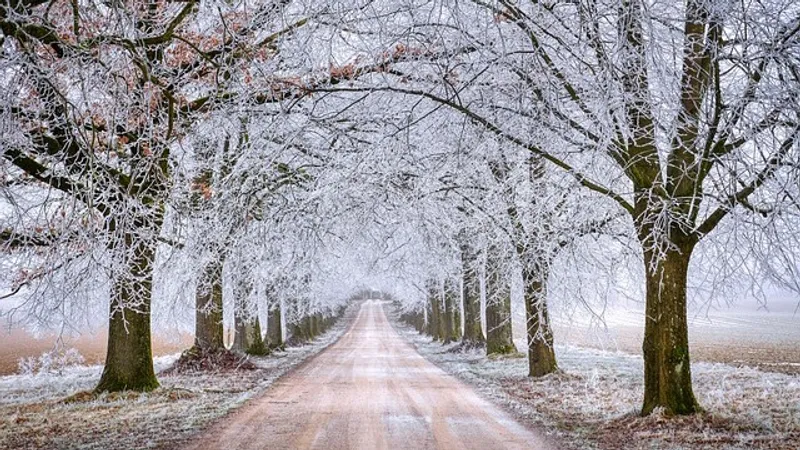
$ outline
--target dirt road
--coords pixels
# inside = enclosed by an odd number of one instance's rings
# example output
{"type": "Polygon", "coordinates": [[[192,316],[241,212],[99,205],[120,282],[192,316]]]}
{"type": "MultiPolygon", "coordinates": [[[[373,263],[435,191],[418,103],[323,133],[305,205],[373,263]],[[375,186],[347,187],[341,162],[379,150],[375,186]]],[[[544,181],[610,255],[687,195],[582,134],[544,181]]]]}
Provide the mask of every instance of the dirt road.
{"type": "Polygon", "coordinates": [[[472,389],[451,377],[424,359],[396,333],[388,322],[381,302],[369,301],[363,304],[355,322],[341,339],[309,363],[277,383],[262,397],[222,420],[191,444],[188,449],[348,449],[551,449],[542,437],[535,435],[476,394],[472,389]]]}

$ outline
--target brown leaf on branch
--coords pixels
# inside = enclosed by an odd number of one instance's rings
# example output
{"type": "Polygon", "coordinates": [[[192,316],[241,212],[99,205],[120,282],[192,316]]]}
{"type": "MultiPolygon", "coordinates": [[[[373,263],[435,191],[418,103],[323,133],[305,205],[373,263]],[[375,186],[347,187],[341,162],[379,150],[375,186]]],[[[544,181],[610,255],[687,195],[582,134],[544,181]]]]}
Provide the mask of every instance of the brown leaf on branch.
{"type": "Polygon", "coordinates": [[[153,155],[153,153],[148,142],[147,141],[143,141],[140,146],[141,152],[143,156],[148,157],[149,157],[153,155]]]}
{"type": "Polygon", "coordinates": [[[511,16],[507,13],[505,12],[501,12],[494,15],[494,22],[497,23],[507,23],[512,21],[513,20],[511,16]]]}
{"type": "Polygon", "coordinates": [[[330,66],[330,74],[332,79],[352,79],[357,71],[353,63],[343,66],[330,66]]]}
{"type": "Polygon", "coordinates": [[[209,200],[213,196],[213,192],[210,186],[206,183],[202,181],[195,181],[192,185],[192,190],[200,193],[205,200],[209,200]]]}

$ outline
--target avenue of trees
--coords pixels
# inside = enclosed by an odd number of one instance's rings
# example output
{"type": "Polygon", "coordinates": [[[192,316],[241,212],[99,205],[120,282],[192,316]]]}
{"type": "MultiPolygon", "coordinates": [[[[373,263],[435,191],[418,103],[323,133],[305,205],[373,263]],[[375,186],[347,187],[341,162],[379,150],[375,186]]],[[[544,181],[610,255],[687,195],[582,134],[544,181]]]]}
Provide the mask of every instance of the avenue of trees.
{"type": "Polygon", "coordinates": [[[157,307],[191,310],[196,342],[186,355],[199,358],[231,351],[261,355],[313,337],[329,325],[347,300],[367,286],[394,294],[406,321],[440,341],[497,353],[525,352],[532,378],[558,371],[549,307],[552,291],[575,277],[568,262],[593,261],[598,278],[613,279],[610,258],[624,263],[627,281],[646,304],[643,413],[691,414],[700,410],[692,389],[686,305],[693,300],[692,280],[709,280],[705,290],[723,292],[744,278],[753,283],[769,282],[798,291],[800,160],[800,5],[791,0],[744,2],[717,0],[598,0],[517,2],[509,0],[209,1],[128,1],[6,0],[0,4],[0,138],[2,207],[0,230],[5,292],[1,306],[12,319],[48,326],[76,327],[97,308],[107,308],[108,353],[97,391],[151,390],[159,386],[152,364],[151,321],[157,307]],[[512,285],[522,283],[527,349],[514,346],[511,317],[512,285]],[[233,329],[233,349],[225,348],[224,324],[233,329]]]}

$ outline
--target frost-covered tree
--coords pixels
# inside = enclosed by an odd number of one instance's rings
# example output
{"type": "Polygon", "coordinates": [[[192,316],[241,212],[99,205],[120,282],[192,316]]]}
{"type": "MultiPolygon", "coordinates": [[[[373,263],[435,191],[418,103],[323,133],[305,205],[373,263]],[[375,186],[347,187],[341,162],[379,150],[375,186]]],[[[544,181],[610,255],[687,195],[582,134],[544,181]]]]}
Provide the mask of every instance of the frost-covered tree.
{"type": "Polygon", "coordinates": [[[103,266],[108,272],[110,283],[110,317],[107,360],[97,390],[152,389],[158,386],[152,366],[150,343],[150,314],[153,262],[170,186],[171,152],[190,126],[188,112],[196,107],[184,94],[197,85],[196,74],[208,67],[204,64],[185,66],[178,48],[171,47],[176,30],[185,26],[196,5],[120,4],[110,7],[100,3],[77,4],[42,2],[11,2],[2,6],[3,51],[6,67],[4,121],[11,133],[3,133],[3,157],[19,175],[36,179],[42,188],[56,190],[81,206],[94,235],[90,246],[105,248],[103,266]]]}
{"type": "MultiPolygon", "coordinates": [[[[611,201],[629,217],[629,226],[638,244],[645,278],[647,313],[644,344],[645,380],[644,415],[659,407],[672,414],[689,414],[700,410],[692,391],[686,314],[687,284],[692,253],[702,244],[714,245],[712,232],[730,221],[764,230],[763,222],[742,220],[743,212],[767,217],[796,206],[798,155],[798,54],[800,27],[797,2],[779,0],[742,4],[719,0],[689,0],[681,2],[625,0],[521,3],[507,0],[442,1],[417,4],[385,25],[383,46],[397,45],[419,56],[413,63],[395,65],[369,87],[353,86],[351,90],[387,91],[432,102],[462,114],[507,143],[526,150],[549,167],[573,178],[583,189],[611,201]],[[447,55],[431,59],[423,55],[447,55]]],[[[371,38],[365,38],[364,52],[375,46],[371,38]]],[[[364,14],[358,18],[366,25],[373,19],[364,14]]]]}
{"type": "MultiPolygon", "coordinates": [[[[41,221],[52,224],[56,214],[70,218],[70,231],[52,230],[46,225],[32,237],[29,226],[5,230],[10,242],[54,240],[51,231],[57,231],[59,242],[78,250],[52,258],[37,258],[35,270],[18,263],[16,286],[28,285],[80,265],[96,275],[102,267],[110,299],[108,355],[98,391],[127,389],[148,390],[158,386],[153,370],[150,337],[151,294],[155,256],[176,184],[194,136],[216,112],[290,102],[305,95],[307,86],[337,82],[357,74],[331,66],[312,66],[301,50],[281,51],[280,42],[311,22],[311,14],[290,2],[73,2],[11,1],[0,6],[3,58],[3,121],[2,154],[8,175],[38,189],[41,221]]],[[[19,226],[25,213],[15,207],[6,222],[19,226]]],[[[212,266],[206,272],[214,280],[219,269],[212,266]]],[[[361,71],[376,70],[375,64],[361,71]]]]}

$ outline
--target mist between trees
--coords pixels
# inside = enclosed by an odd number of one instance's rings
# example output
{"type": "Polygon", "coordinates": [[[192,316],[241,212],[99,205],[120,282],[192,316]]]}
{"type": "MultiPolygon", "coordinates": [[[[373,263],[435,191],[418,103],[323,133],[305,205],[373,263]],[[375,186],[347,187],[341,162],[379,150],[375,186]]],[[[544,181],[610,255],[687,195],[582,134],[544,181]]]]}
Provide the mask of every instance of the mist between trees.
{"type": "Polygon", "coordinates": [[[486,347],[489,353],[526,352],[532,377],[558,370],[547,308],[556,282],[560,302],[585,302],[586,315],[613,298],[628,297],[646,302],[643,413],[690,414],[701,410],[692,392],[686,303],[722,301],[769,284],[798,292],[798,197],[800,189],[800,5],[791,0],[744,3],[718,0],[527,2],[505,0],[235,1],[137,2],[7,0],[0,5],[1,125],[3,309],[11,320],[45,328],[80,329],[94,317],[108,318],[108,356],[97,391],[156,389],[150,339],[151,321],[196,323],[195,355],[224,351],[223,322],[234,330],[234,350],[262,354],[314,336],[356,292],[367,287],[393,294],[412,323],[441,340],[486,347]],[[526,312],[528,349],[516,349],[511,338],[510,293],[512,283],[521,282],[526,312]]]}

